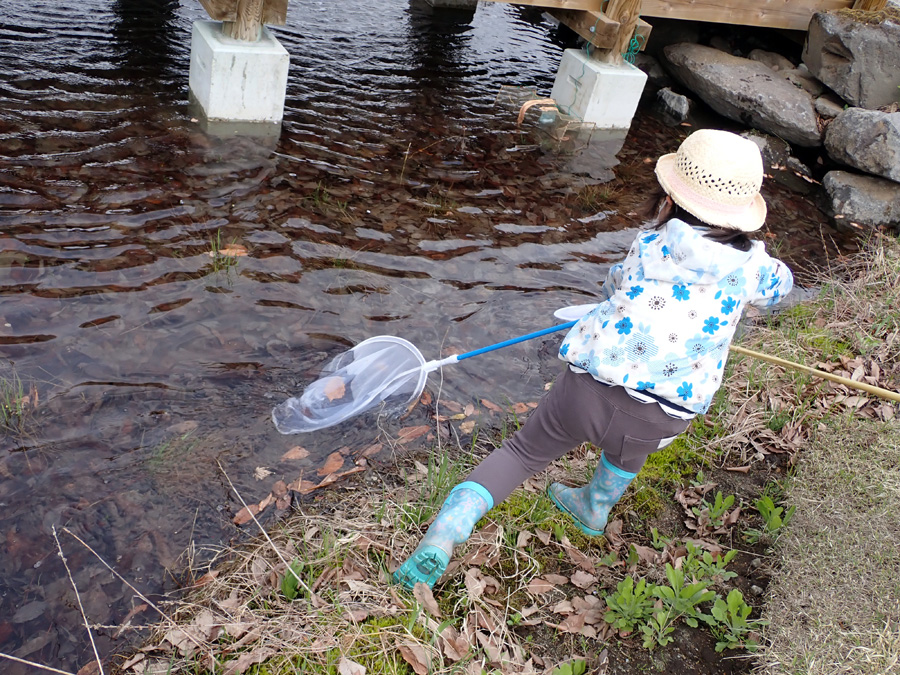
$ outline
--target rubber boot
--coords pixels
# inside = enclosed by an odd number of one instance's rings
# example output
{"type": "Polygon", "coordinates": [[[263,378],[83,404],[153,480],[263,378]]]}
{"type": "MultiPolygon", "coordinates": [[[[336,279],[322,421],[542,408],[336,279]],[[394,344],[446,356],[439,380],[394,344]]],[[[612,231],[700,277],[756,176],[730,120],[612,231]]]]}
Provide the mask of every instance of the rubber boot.
{"type": "Polygon", "coordinates": [[[475,525],[493,506],[493,499],[489,491],[478,483],[467,481],[458,485],[451,490],[440,511],[420,543],[408,560],[401,565],[393,574],[393,581],[410,589],[418,582],[426,583],[431,589],[440,578],[449,563],[454,546],[464,543],[469,538],[475,525]]]}
{"type": "Polygon", "coordinates": [[[571,517],[579,528],[588,536],[601,536],[606,526],[610,510],[619,500],[636,475],[614,466],[607,461],[602,454],[600,461],[590,483],[580,488],[570,488],[558,483],[552,484],[548,490],[550,498],[559,509],[571,517]]]}

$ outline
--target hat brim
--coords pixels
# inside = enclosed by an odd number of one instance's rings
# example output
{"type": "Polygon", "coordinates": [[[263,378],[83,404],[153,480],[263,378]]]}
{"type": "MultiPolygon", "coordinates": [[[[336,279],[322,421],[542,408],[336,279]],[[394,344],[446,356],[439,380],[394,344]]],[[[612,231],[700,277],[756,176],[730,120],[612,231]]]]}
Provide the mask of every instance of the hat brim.
{"type": "Polygon", "coordinates": [[[681,180],[675,172],[676,160],[676,153],[671,153],[660,157],[656,164],[655,173],[662,188],[673,200],[678,205],[705,223],[713,226],[745,232],[754,232],[764,225],[767,211],[765,200],[760,194],[756,194],[750,204],[745,207],[734,207],[713,203],[692,189],[681,180]]]}

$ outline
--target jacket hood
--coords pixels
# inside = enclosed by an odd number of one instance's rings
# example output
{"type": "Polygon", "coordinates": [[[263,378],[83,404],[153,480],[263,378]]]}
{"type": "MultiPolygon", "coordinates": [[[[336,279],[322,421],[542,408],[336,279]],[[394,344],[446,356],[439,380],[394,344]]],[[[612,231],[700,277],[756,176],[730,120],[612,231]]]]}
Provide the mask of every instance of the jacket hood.
{"type": "Polygon", "coordinates": [[[752,242],[750,251],[740,251],[730,246],[705,238],[703,229],[694,227],[678,219],[672,219],[662,228],[644,233],[639,236],[645,278],[678,283],[688,282],[702,284],[717,283],[737,269],[745,265],[765,247],[761,242],[752,242]]]}

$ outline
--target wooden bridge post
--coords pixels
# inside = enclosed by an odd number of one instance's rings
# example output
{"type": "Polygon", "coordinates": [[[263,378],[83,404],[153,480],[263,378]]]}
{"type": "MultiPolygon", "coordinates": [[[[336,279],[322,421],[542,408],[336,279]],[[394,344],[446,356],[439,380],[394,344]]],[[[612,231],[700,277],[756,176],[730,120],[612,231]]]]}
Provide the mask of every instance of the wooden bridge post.
{"type": "Polygon", "coordinates": [[[595,124],[598,129],[628,129],[636,110],[648,76],[626,60],[622,54],[628,51],[639,17],[641,0],[608,0],[601,22],[599,16],[594,26],[604,26],[610,34],[609,48],[595,50],[592,54],[580,49],[569,49],[564,52],[551,95],[563,112],[595,124]]]}
{"type": "Polygon", "coordinates": [[[190,76],[191,101],[198,104],[208,131],[219,128],[224,134],[230,128],[238,129],[229,123],[241,123],[240,133],[271,136],[280,133],[286,90],[289,62],[289,54],[266,27],[265,23],[284,24],[286,20],[287,0],[199,0],[214,21],[195,21],[192,31],[190,76]]]}

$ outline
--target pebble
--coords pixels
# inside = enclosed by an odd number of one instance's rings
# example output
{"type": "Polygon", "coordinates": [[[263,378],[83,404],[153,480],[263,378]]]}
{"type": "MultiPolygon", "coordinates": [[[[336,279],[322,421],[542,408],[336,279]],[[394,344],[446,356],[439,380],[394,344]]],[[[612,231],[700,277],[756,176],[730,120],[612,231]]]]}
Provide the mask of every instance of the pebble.
{"type": "Polygon", "coordinates": [[[751,593],[752,593],[757,596],[759,596],[763,594],[763,590],[760,586],[754,585],[753,584],[750,588],[751,593]]]}
{"type": "Polygon", "coordinates": [[[762,560],[759,558],[754,558],[750,563],[750,567],[755,570],[756,569],[760,568],[762,564],[762,560]]]}

